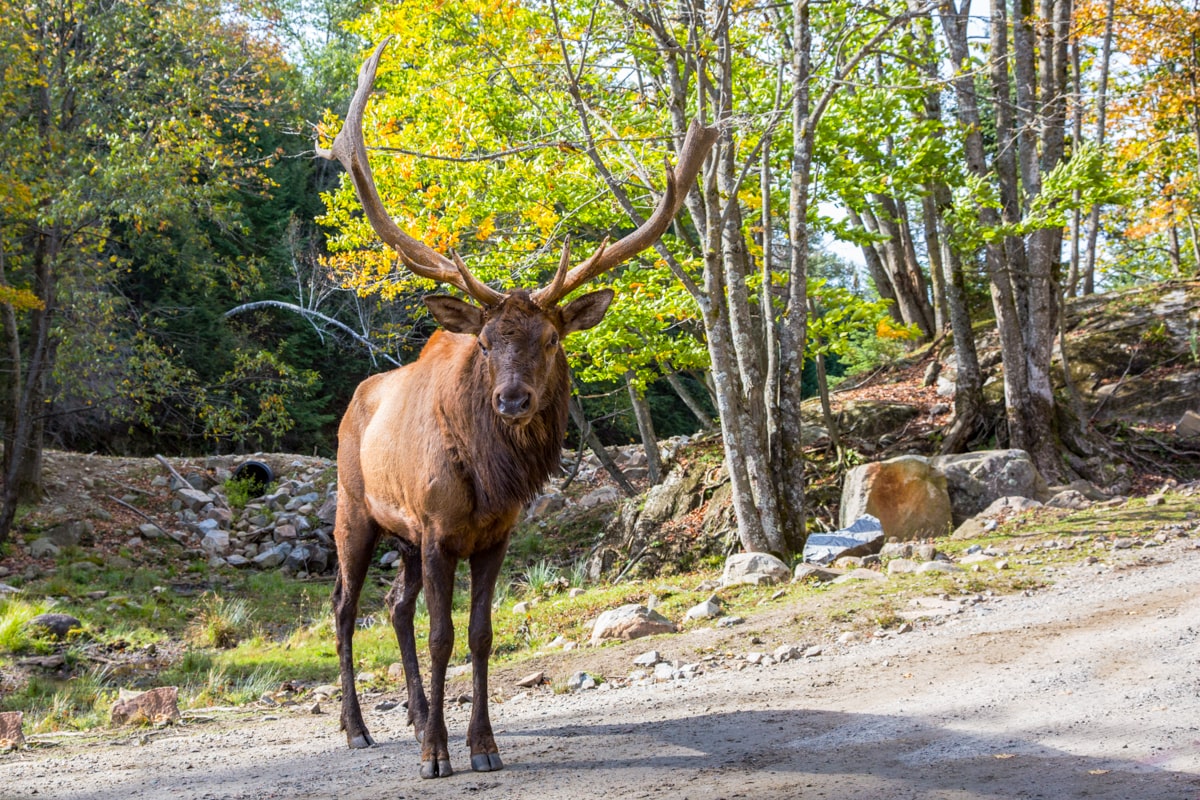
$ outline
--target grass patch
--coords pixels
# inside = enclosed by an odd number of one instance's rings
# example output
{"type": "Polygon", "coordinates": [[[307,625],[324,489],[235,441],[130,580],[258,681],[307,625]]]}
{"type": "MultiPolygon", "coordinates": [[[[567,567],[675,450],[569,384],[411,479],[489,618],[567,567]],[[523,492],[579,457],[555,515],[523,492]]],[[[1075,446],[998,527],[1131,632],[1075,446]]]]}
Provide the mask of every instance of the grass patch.
{"type": "Polygon", "coordinates": [[[30,600],[10,595],[0,599],[0,652],[16,654],[30,652],[49,652],[52,648],[49,643],[36,635],[36,630],[31,630],[27,627],[30,620],[54,608],[54,602],[44,599],[30,600]]]}

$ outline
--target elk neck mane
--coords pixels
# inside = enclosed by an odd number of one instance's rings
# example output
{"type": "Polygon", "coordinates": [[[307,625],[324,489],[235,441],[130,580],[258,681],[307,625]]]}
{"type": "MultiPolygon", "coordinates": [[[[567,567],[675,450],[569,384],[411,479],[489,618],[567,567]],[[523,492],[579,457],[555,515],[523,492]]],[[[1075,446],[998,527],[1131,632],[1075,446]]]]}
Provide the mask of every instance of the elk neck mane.
{"type": "Polygon", "coordinates": [[[472,344],[471,352],[456,380],[449,382],[455,393],[441,398],[439,415],[448,441],[451,460],[465,483],[472,487],[476,519],[496,518],[526,504],[539,494],[546,480],[560,465],[562,443],[566,428],[569,384],[565,356],[560,353],[549,376],[536,413],[526,426],[515,428],[502,421],[492,407],[485,366],[472,344]]]}

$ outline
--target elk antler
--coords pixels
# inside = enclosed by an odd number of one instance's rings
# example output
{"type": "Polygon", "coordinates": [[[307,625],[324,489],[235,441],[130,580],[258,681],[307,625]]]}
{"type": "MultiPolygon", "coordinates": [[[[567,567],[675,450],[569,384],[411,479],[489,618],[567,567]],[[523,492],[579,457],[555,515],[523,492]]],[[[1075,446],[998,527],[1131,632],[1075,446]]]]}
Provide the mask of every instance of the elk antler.
{"type": "Polygon", "coordinates": [[[474,277],[456,255],[453,261],[401,230],[387,213],[376,188],[368,158],[362,130],[363,113],[372,90],[380,57],[391,37],[386,37],[361,67],[355,94],[351,101],[343,126],[329,149],[316,147],[317,156],[340,162],[350,176],[369,222],[379,237],[399,254],[402,262],[416,275],[457,287],[486,307],[498,304],[505,296],[474,277]]]}
{"type": "Polygon", "coordinates": [[[611,245],[606,238],[590,257],[563,275],[563,267],[566,261],[566,251],[559,271],[550,285],[534,292],[531,299],[542,308],[550,308],[572,291],[652,245],[665,231],[683,204],[687,194],[717,136],[717,128],[704,126],[694,120],[688,130],[675,167],[666,166],[666,190],[651,215],[637,229],[611,245]]]}

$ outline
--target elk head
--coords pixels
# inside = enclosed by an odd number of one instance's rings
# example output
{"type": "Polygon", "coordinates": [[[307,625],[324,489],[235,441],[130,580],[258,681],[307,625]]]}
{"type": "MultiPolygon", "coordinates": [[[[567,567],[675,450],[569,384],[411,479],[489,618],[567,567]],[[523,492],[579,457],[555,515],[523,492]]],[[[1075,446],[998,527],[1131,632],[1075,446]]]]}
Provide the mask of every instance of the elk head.
{"type": "Polygon", "coordinates": [[[317,148],[317,155],[340,162],[349,174],[372,228],[414,274],[456,287],[476,301],[476,305],[447,296],[429,296],[425,301],[438,322],[449,331],[475,335],[492,381],[492,407],[504,421],[520,426],[536,412],[539,398],[533,387],[545,385],[544,378],[562,356],[561,339],[569,333],[592,327],[602,319],[612,299],[611,289],[586,294],[560,307],[559,302],[571,292],[652,245],[661,236],[679,210],[716,136],[716,129],[693,122],[681,147],[676,167],[666,167],[666,189],[650,216],[636,229],[613,244],[606,239],[588,259],[568,270],[570,245],[564,246],[558,269],[550,284],[531,292],[519,289],[506,294],[491,288],[474,276],[456,253],[446,257],[400,229],[385,210],[373,179],[362,131],[362,116],[373,86],[379,59],[390,37],[380,43],[360,71],[357,88],[344,123],[331,148],[317,148]]]}

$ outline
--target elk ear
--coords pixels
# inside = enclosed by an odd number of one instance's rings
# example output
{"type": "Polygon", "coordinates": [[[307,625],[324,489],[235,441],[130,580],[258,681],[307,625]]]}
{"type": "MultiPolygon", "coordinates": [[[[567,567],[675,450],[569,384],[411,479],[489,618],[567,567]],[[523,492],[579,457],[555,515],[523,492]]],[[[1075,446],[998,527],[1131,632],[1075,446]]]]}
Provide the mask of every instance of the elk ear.
{"type": "Polygon", "coordinates": [[[614,292],[610,289],[602,289],[582,296],[570,302],[560,310],[563,322],[564,334],[590,329],[599,323],[605,315],[614,297],[614,292]]]}
{"type": "Polygon", "coordinates": [[[455,333],[478,334],[483,326],[483,311],[478,307],[453,297],[444,295],[433,295],[422,298],[433,316],[446,330],[455,333]]]}

